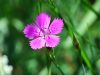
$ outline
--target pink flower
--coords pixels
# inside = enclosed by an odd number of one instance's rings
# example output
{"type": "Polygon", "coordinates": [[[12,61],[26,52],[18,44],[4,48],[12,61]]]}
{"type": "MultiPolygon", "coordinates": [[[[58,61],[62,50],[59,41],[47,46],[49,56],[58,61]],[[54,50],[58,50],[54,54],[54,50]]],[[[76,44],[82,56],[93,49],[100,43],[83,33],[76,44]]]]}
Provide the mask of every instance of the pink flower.
{"type": "Polygon", "coordinates": [[[60,41],[60,37],[55,34],[58,34],[62,31],[64,24],[62,20],[58,18],[54,19],[52,23],[50,24],[51,17],[47,14],[45,13],[40,13],[36,18],[36,19],[35,23],[31,24],[28,24],[23,31],[25,35],[25,37],[28,37],[26,38],[31,39],[30,44],[31,48],[34,49],[39,49],[43,47],[54,47],[58,45],[60,41]]]}

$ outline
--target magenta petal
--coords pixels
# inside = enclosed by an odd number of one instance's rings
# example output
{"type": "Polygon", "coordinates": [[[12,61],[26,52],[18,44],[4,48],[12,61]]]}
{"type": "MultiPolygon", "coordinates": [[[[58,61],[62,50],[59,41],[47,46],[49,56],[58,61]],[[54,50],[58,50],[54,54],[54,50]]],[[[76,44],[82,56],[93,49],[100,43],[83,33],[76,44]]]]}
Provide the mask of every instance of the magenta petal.
{"type": "Polygon", "coordinates": [[[62,31],[64,24],[62,20],[60,19],[54,19],[49,28],[50,34],[58,34],[62,31]]]}
{"type": "Polygon", "coordinates": [[[54,47],[58,45],[60,41],[60,40],[59,36],[54,35],[50,35],[48,36],[47,36],[45,40],[46,40],[46,47],[54,47]]]}
{"type": "Polygon", "coordinates": [[[35,39],[31,41],[30,40],[30,45],[32,49],[39,49],[45,46],[45,40],[42,38],[44,37],[40,37],[35,39]]]}
{"type": "Polygon", "coordinates": [[[37,26],[30,24],[26,26],[23,31],[25,35],[25,37],[30,38],[28,39],[32,39],[36,37],[40,36],[41,31],[40,30],[37,26]]]}
{"type": "Polygon", "coordinates": [[[36,19],[36,24],[42,29],[48,28],[48,27],[50,23],[51,18],[48,14],[44,13],[42,13],[38,15],[36,19]]]}

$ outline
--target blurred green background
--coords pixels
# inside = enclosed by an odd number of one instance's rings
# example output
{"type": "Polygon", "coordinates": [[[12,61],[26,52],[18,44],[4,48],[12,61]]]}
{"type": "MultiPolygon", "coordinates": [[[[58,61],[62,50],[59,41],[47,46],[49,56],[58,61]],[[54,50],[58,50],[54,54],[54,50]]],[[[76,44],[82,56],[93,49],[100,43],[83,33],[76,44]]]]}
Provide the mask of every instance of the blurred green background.
{"type": "MultiPolygon", "coordinates": [[[[3,64],[1,62],[0,64],[0,75],[47,75],[46,60],[45,48],[40,49],[42,50],[36,51],[32,50],[29,46],[29,41],[28,39],[24,37],[23,30],[25,26],[29,23],[30,23],[34,22],[37,15],[42,12],[45,12],[51,15],[52,19],[59,17],[63,19],[64,21],[64,28],[61,34],[60,33],[61,40],[60,44],[55,48],[54,47],[54,52],[56,59],[57,64],[59,64],[60,68],[61,68],[65,75],[100,75],[100,0],[0,0],[0,58],[2,58],[0,61],[2,61],[4,54],[8,59],[9,60],[5,59],[9,62],[5,65],[12,66],[11,74],[9,73],[10,74],[5,73],[3,64]]],[[[56,68],[54,64],[52,62],[52,75],[61,75],[60,71],[56,68]]],[[[6,67],[7,72],[11,71],[6,67]]]]}

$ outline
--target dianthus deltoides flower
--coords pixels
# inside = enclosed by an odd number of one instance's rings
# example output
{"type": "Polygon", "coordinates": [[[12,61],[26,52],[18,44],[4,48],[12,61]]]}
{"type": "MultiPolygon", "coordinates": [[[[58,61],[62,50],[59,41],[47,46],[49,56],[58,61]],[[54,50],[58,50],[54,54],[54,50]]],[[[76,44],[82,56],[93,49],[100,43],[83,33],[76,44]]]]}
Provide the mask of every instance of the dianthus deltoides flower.
{"type": "Polygon", "coordinates": [[[25,35],[25,37],[26,37],[31,40],[30,43],[31,48],[34,49],[39,49],[43,47],[54,47],[58,45],[60,41],[60,37],[56,35],[58,34],[62,31],[64,24],[62,20],[63,19],[57,18],[56,18],[52,21],[51,25],[50,23],[51,17],[46,13],[41,13],[36,17],[36,21],[34,23],[30,24],[29,24],[25,27],[23,31],[25,35]]]}

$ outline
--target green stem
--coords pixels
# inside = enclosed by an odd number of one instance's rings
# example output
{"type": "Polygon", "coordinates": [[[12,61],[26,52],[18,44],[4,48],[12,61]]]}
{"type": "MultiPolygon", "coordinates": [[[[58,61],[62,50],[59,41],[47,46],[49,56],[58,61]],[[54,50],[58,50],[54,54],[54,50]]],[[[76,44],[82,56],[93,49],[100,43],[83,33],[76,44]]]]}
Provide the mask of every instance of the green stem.
{"type": "Polygon", "coordinates": [[[48,75],[51,75],[51,62],[50,57],[48,57],[48,62],[47,60],[48,63],[48,67],[47,65],[48,69],[48,75]]]}
{"type": "Polygon", "coordinates": [[[47,47],[47,49],[46,53],[47,51],[46,55],[47,59],[47,63],[48,75],[51,75],[51,61],[50,56],[49,56],[51,52],[49,47],[48,49],[47,47]]]}
{"type": "Polygon", "coordinates": [[[60,71],[62,75],[65,75],[58,64],[56,62],[55,57],[53,51],[53,49],[51,48],[47,48],[47,53],[48,51],[47,55],[48,53],[47,57],[48,67],[48,75],[51,75],[51,62],[54,63],[54,64],[59,71],[60,71]],[[49,56],[48,57],[48,55],[49,55],[49,56]],[[48,58],[49,58],[49,59],[48,60],[48,58]]]}
{"type": "Polygon", "coordinates": [[[64,75],[63,71],[62,70],[58,64],[56,63],[55,56],[52,54],[50,57],[52,61],[56,67],[61,73],[63,75],[64,75]]]}
{"type": "Polygon", "coordinates": [[[51,75],[51,64],[48,68],[48,75],[51,75]]]}

